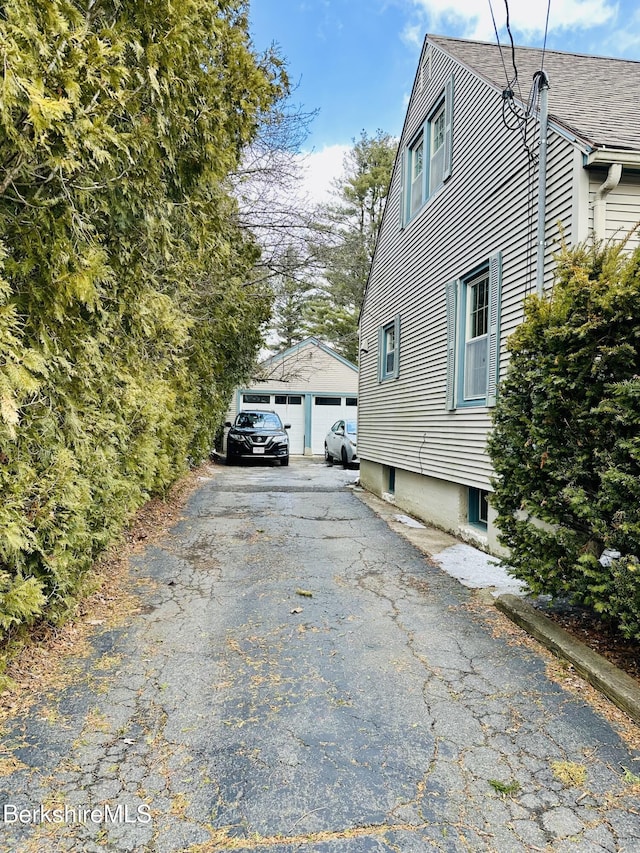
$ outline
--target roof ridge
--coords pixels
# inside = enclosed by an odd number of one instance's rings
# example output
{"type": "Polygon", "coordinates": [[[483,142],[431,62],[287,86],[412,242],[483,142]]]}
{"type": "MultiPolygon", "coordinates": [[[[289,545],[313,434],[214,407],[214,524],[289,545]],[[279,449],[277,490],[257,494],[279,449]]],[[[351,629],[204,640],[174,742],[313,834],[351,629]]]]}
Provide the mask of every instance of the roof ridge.
{"type": "MultiPolygon", "coordinates": [[[[515,44],[515,49],[518,50],[542,53],[546,55],[553,54],[564,56],[571,56],[589,59],[602,60],[640,65],[640,60],[603,55],[553,49],[549,48],[535,47],[527,45],[515,44]]],[[[489,47],[498,49],[502,46],[497,43],[490,41],[470,39],[441,35],[427,33],[425,38],[434,41],[452,42],[489,47]]],[[[506,44],[501,47],[507,47],[506,44]]]]}

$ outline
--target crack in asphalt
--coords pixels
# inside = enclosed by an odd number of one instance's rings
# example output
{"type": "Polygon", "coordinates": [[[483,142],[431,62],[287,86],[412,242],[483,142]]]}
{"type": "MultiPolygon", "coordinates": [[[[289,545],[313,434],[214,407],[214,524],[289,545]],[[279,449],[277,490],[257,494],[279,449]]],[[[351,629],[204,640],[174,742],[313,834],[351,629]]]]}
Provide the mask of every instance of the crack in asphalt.
{"type": "Polygon", "coordinates": [[[380,522],[349,490],[329,480],[337,471],[292,466],[274,470],[256,485],[242,482],[243,470],[225,469],[203,485],[164,544],[152,546],[131,567],[141,606],[123,629],[98,631],[73,685],[8,726],[3,747],[20,763],[0,778],[0,804],[46,802],[150,809],[151,823],[3,826],[0,849],[20,853],[124,851],[203,853],[220,850],[287,851],[294,848],[316,853],[348,853],[425,850],[506,853],[575,849],[613,851],[640,849],[640,799],[618,770],[637,760],[603,719],[546,678],[543,661],[530,649],[511,644],[494,632],[495,612],[468,607],[471,595],[380,522]],[[564,782],[554,766],[584,767],[586,781],[577,787],[564,782]],[[298,483],[310,470],[317,482],[298,483]],[[241,493],[241,507],[228,501],[241,493]]]}

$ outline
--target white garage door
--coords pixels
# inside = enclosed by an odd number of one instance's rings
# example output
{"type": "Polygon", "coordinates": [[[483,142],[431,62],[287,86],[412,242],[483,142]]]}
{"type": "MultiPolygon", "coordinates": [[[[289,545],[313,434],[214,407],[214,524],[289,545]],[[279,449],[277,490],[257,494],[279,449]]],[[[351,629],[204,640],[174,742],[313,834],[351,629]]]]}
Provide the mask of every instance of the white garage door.
{"type": "Polygon", "coordinates": [[[259,394],[246,392],[241,395],[241,409],[272,410],[276,412],[284,423],[292,424],[288,431],[290,442],[290,453],[296,455],[302,455],[304,451],[304,432],[305,428],[304,409],[304,397],[300,395],[259,394]]]}
{"type": "Polygon", "coordinates": [[[338,419],[356,419],[357,413],[356,400],[352,397],[342,397],[318,396],[313,399],[312,412],[312,450],[314,454],[320,455],[324,454],[324,438],[331,427],[338,419]]]}
{"type": "Polygon", "coordinates": [[[290,444],[290,453],[296,455],[302,455],[304,451],[305,415],[304,396],[300,395],[275,395],[273,408],[279,415],[283,423],[288,423],[292,425],[289,430],[290,444]]]}

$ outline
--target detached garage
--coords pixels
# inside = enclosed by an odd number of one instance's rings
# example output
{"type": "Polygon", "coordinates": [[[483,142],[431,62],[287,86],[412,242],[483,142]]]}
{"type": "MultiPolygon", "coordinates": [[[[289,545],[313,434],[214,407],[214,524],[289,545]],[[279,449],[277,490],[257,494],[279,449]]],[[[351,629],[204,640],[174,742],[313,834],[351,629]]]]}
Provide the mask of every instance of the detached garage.
{"type": "Polygon", "coordinates": [[[332,425],[340,418],[356,419],[358,371],[356,366],[316,338],[311,337],[261,363],[260,378],[248,387],[237,390],[228,413],[228,420],[232,421],[241,409],[269,409],[277,412],[283,422],[290,424],[290,453],[294,455],[322,455],[324,451],[324,437],[332,425]]]}

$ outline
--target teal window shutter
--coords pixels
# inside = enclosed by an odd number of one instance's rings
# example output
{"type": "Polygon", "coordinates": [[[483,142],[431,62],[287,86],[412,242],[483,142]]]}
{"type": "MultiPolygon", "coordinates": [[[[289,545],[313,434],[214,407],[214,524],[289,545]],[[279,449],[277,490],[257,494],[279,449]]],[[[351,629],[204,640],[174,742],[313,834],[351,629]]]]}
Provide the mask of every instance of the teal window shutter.
{"type": "Polygon", "coordinates": [[[452,169],[453,131],[453,97],[454,79],[452,75],[445,85],[445,131],[444,154],[443,180],[445,180],[450,176],[452,169]]]}
{"type": "Polygon", "coordinates": [[[393,375],[394,378],[398,378],[399,374],[400,352],[400,315],[397,315],[394,320],[395,328],[395,353],[393,375]]]}
{"type": "Polygon", "coordinates": [[[446,372],[446,409],[450,411],[455,410],[456,392],[456,335],[459,280],[453,280],[447,284],[445,289],[446,305],[446,345],[447,349],[446,372]]]}
{"type": "Polygon", "coordinates": [[[378,331],[378,375],[379,381],[382,381],[385,375],[385,366],[384,362],[385,358],[384,345],[384,330],[381,326],[378,331]]]}
{"type": "Polygon", "coordinates": [[[488,376],[486,402],[487,406],[495,406],[500,364],[500,319],[502,264],[501,252],[498,252],[489,257],[489,292],[488,345],[488,376]]]}
{"type": "Polygon", "coordinates": [[[405,211],[406,203],[404,185],[405,181],[406,157],[406,153],[404,149],[401,152],[399,161],[400,173],[399,211],[400,225],[401,230],[404,227],[406,219],[405,211]]]}

